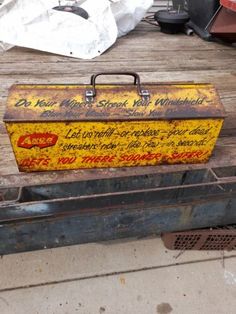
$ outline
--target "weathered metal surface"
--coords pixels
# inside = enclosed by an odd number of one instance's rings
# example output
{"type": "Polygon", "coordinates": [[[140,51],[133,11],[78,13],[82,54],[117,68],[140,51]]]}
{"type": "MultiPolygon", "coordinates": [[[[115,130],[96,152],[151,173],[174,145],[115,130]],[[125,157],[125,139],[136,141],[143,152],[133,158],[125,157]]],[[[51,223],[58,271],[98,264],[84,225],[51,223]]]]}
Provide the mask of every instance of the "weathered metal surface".
{"type": "Polygon", "coordinates": [[[93,89],[90,85],[13,85],[9,91],[9,95],[7,103],[7,110],[3,119],[8,122],[14,121],[88,121],[135,120],[181,119],[202,118],[221,118],[225,116],[225,112],[215,88],[210,84],[185,84],[145,84],[145,90],[149,91],[150,95],[150,99],[146,101],[142,100],[135,85],[96,85],[96,96],[92,102],[86,102],[86,91],[93,89]]]}
{"type": "Polygon", "coordinates": [[[236,176],[226,177],[228,170],[221,169],[217,170],[206,169],[193,171],[185,171],[173,173],[136,176],[124,178],[84,181],[40,186],[24,187],[18,194],[13,192],[12,197],[19,194],[18,200],[10,199],[6,202],[0,203],[0,254],[4,254],[67,245],[116,239],[128,237],[143,237],[168,232],[203,228],[236,223],[236,176]]]}
{"type": "Polygon", "coordinates": [[[236,16],[236,12],[228,9],[224,7],[221,7],[210,28],[210,33],[214,35],[216,37],[218,37],[228,42],[232,43],[236,42],[236,22],[235,24],[236,16]]]}
{"type": "Polygon", "coordinates": [[[25,171],[86,168],[113,167],[121,167],[142,165],[155,165],[165,163],[173,164],[180,163],[191,163],[206,162],[210,157],[222,125],[223,121],[219,119],[204,119],[200,120],[184,120],[137,122],[133,121],[125,122],[82,122],[64,123],[60,122],[46,123],[13,123],[7,124],[8,131],[11,136],[14,151],[20,170],[25,171]]]}
{"type": "MultiPolygon", "coordinates": [[[[216,91],[212,85],[204,84],[184,84],[152,85],[142,86],[139,77],[136,73],[116,73],[134,76],[136,85],[101,85],[97,86],[95,80],[100,74],[92,76],[90,86],[62,85],[15,85],[10,91],[5,118],[7,128],[20,171],[37,171],[90,168],[140,166],[148,165],[188,163],[197,163],[206,162],[210,157],[223,123],[224,111],[216,91]]],[[[109,76],[114,73],[104,73],[109,76]]]]}

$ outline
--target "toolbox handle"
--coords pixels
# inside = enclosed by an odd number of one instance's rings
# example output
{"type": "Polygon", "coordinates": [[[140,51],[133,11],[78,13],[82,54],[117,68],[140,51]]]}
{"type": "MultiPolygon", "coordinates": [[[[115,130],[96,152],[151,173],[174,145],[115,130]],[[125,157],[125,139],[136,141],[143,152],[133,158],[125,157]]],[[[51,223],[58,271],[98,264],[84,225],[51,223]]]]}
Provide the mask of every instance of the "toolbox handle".
{"type": "Polygon", "coordinates": [[[121,75],[132,76],[134,79],[134,85],[137,86],[137,91],[139,96],[140,95],[144,101],[149,100],[150,96],[150,94],[148,90],[146,90],[142,89],[141,84],[140,76],[137,73],[133,72],[100,72],[102,73],[98,73],[91,76],[91,80],[90,84],[92,85],[92,89],[90,90],[86,90],[86,101],[88,102],[92,102],[94,98],[95,96],[96,98],[96,77],[104,75],[104,76],[117,75],[121,75]]]}

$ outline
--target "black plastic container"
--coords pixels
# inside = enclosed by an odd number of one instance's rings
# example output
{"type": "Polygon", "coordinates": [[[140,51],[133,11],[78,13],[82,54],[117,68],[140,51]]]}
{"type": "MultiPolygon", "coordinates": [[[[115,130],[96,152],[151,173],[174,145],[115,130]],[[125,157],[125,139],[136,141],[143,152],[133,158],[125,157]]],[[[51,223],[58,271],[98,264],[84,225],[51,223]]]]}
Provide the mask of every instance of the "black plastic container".
{"type": "Polygon", "coordinates": [[[175,33],[183,32],[184,30],[185,25],[189,19],[189,18],[188,14],[184,11],[169,10],[161,10],[157,12],[156,12],[154,17],[160,26],[163,33],[172,34],[177,34],[175,33]]]}

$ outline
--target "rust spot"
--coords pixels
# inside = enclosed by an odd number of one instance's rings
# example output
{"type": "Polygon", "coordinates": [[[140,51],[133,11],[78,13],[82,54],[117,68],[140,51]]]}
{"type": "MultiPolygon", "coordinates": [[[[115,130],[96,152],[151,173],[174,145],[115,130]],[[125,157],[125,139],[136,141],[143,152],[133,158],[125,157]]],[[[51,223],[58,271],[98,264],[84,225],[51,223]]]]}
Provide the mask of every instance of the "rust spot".
{"type": "Polygon", "coordinates": [[[170,304],[168,303],[162,303],[158,305],[157,306],[157,313],[160,314],[167,314],[171,313],[173,309],[172,308],[170,304]]]}

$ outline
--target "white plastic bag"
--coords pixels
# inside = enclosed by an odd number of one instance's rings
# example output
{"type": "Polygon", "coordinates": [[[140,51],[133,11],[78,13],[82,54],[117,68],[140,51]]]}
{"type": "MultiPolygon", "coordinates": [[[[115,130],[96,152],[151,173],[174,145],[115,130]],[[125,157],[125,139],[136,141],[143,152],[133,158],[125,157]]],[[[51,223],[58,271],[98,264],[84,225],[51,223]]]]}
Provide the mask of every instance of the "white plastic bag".
{"type": "MultiPolygon", "coordinates": [[[[77,58],[90,59],[95,57],[101,54],[111,46],[116,40],[118,35],[121,36],[126,34],[135,27],[144,16],[149,7],[153,4],[153,0],[88,0],[78,1],[81,7],[87,11],[89,15],[89,19],[87,20],[70,12],[63,12],[52,9],[59,5],[58,0],[5,0],[3,5],[0,8],[0,50],[6,50],[15,45],[25,47],[31,48],[77,58]]],[[[61,0],[60,4],[64,5],[73,4],[72,1],[61,0]]]]}
{"type": "Polygon", "coordinates": [[[133,30],[136,26],[142,19],[145,15],[147,11],[153,4],[153,0],[110,0],[111,4],[111,8],[116,20],[117,25],[118,29],[118,36],[122,36],[127,34],[129,31],[133,30]]]}
{"type": "MultiPolygon", "coordinates": [[[[6,0],[0,9],[0,41],[8,44],[31,48],[77,58],[91,59],[101,54],[115,42],[117,37],[117,28],[115,20],[110,7],[110,2],[107,0],[87,0],[80,6],[88,12],[89,16],[88,20],[69,12],[60,12],[51,8],[58,6],[58,0],[6,0]]],[[[65,1],[61,1],[61,5],[69,3],[65,1]]]]}

